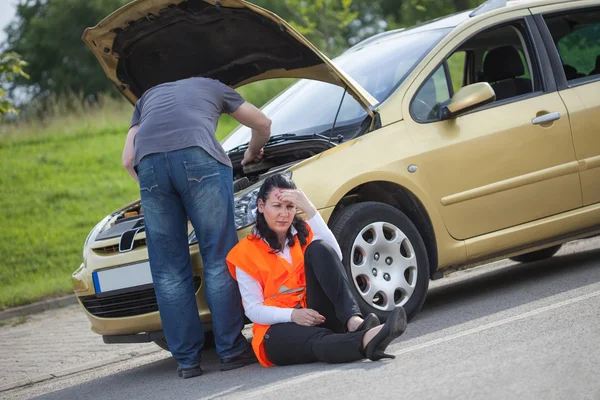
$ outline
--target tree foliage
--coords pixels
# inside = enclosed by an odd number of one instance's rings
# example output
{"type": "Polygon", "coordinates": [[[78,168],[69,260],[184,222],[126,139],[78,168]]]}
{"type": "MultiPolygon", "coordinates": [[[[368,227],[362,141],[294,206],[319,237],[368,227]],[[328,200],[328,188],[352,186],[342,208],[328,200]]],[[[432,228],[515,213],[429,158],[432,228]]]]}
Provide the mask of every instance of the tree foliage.
{"type": "Polygon", "coordinates": [[[311,4],[305,0],[288,0],[284,2],[291,17],[291,22],[294,27],[314,44],[328,55],[333,56],[347,45],[346,37],[349,24],[359,16],[357,11],[352,10],[352,0],[314,0],[311,4]]]}
{"type": "Polygon", "coordinates": [[[81,39],[84,29],[96,24],[110,13],[129,1],[126,0],[23,0],[17,7],[16,20],[6,29],[8,49],[22,55],[29,64],[30,80],[17,79],[16,82],[19,86],[27,88],[32,95],[64,94],[70,92],[80,92],[91,94],[106,91],[112,86],[96,59],[81,39]]]}
{"type": "Polygon", "coordinates": [[[353,0],[353,9],[358,12],[358,17],[351,25],[351,30],[348,42],[351,44],[377,33],[396,28],[408,27],[437,18],[476,7],[486,0],[378,0],[374,1],[368,0],[353,0]]]}
{"type": "Polygon", "coordinates": [[[22,60],[20,55],[14,52],[7,52],[9,53],[0,54],[0,120],[2,120],[5,114],[9,112],[17,113],[17,110],[11,100],[6,97],[7,93],[2,87],[18,78],[28,79],[29,76],[24,69],[28,64],[22,60]]]}
{"type": "MultiPolygon", "coordinates": [[[[20,0],[15,19],[7,29],[7,50],[21,54],[29,64],[28,71],[30,79],[20,76],[16,76],[15,83],[21,91],[27,92],[32,97],[44,98],[52,94],[60,96],[69,93],[79,93],[88,96],[104,92],[116,93],[93,54],[80,39],[84,29],[94,25],[130,0],[20,0]]],[[[258,0],[249,0],[254,3],[274,12],[292,24],[322,51],[330,57],[336,56],[348,47],[367,37],[385,30],[407,26],[476,6],[484,0],[258,0]]]]}

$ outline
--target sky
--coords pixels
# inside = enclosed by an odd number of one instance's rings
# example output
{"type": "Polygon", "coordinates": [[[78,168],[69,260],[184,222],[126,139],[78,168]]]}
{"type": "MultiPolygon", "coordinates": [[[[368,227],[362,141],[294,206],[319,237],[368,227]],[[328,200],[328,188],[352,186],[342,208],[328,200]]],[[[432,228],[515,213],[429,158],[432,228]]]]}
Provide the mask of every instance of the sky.
{"type": "Polygon", "coordinates": [[[18,0],[0,0],[0,48],[3,47],[6,37],[4,32],[4,28],[11,22],[15,15],[16,7],[18,0]]]}

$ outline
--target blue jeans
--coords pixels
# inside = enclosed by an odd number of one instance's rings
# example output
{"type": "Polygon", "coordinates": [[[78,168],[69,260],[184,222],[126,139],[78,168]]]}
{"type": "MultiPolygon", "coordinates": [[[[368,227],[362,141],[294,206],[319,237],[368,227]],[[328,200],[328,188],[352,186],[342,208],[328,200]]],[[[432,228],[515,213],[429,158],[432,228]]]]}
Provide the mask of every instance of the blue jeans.
{"type": "Polygon", "coordinates": [[[183,369],[199,366],[204,342],[204,334],[197,307],[193,284],[193,276],[188,242],[187,219],[191,221],[197,236],[204,269],[204,286],[207,302],[212,315],[212,323],[217,353],[222,359],[236,356],[245,351],[247,343],[241,332],[244,322],[241,298],[237,284],[228,271],[225,260],[228,253],[238,240],[234,219],[232,169],[218,162],[198,146],[170,152],[152,154],[144,157],[137,166],[150,266],[164,333],[171,353],[183,369]]]}

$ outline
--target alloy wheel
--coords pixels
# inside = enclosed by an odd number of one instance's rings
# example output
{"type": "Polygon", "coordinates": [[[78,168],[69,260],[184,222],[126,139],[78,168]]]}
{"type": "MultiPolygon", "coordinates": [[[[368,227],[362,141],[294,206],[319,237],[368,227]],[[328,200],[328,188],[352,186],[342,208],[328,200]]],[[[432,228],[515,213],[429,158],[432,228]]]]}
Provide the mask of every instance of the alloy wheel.
{"type": "Polygon", "coordinates": [[[355,238],[352,248],[350,266],[353,283],[364,300],[373,307],[382,311],[389,311],[398,306],[403,306],[410,298],[416,288],[418,272],[416,255],[413,246],[407,236],[396,226],[390,223],[377,221],[369,224],[363,228],[355,238]]]}

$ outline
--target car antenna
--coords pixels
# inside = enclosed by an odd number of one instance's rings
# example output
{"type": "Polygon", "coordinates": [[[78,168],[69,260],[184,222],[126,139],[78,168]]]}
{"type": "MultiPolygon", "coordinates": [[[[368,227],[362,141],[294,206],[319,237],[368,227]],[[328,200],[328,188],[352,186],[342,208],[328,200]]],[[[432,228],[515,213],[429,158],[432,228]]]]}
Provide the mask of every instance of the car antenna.
{"type": "Polygon", "coordinates": [[[336,113],[330,133],[329,137],[328,144],[332,142],[331,141],[336,122],[343,103],[344,98],[347,92],[347,86],[344,86],[344,91],[336,113]]]}

